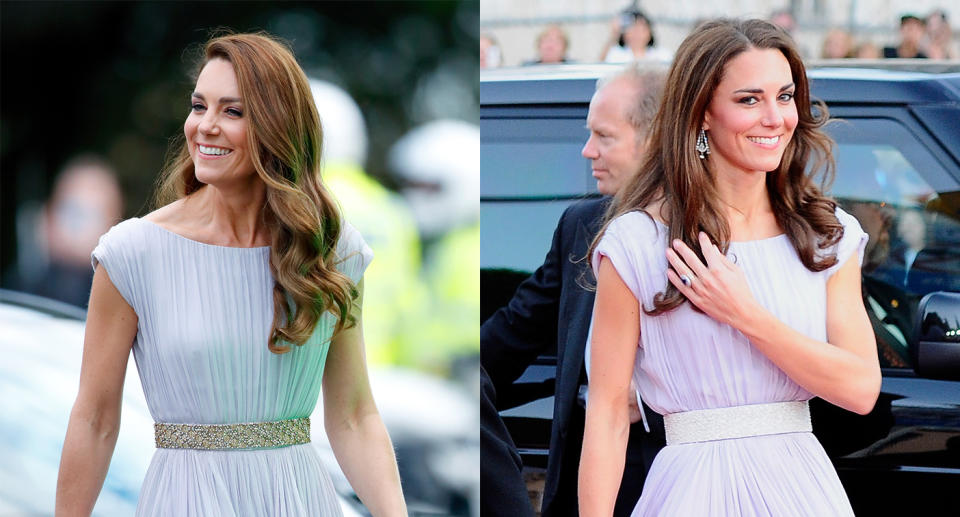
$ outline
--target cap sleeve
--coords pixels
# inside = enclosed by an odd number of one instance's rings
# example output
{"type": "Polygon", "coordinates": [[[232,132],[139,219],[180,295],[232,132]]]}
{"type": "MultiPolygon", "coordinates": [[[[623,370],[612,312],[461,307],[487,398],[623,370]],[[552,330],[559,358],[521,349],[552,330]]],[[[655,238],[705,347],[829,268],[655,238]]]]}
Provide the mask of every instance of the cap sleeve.
{"type": "Polygon", "coordinates": [[[364,272],[373,259],[373,251],[366,243],[359,231],[347,222],[343,221],[341,233],[337,243],[337,254],[338,258],[336,268],[341,272],[347,275],[354,283],[358,283],[363,276],[364,272]]]}
{"type": "Polygon", "coordinates": [[[103,266],[111,282],[130,306],[137,309],[134,274],[139,270],[136,261],[136,253],[137,241],[134,229],[135,221],[131,219],[120,223],[114,226],[106,233],[100,237],[98,244],[91,254],[91,261],[94,271],[98,264],[103,266]]]}
{"type": "MultiPolygon", "coordinates": [[[[661,230],[648,214],[635,211],[617,217],[608,224],[591,257],[591,265],[595,276],[599,278],[599,267],[601,256],[610,260],[620,278],[643,307],[651,306],[654,295],[663,289],[666,278],[664,274],[665,269],[661,230]]],[[[585,365],[589,373],[593,325],[592,315],[585,351],[585,365]]]]}
{"type": "Polygon", "coordinates": [[[835,248],[837,263],[833,266],[827,269],[827,277],[831,276],[843,266],[851,257],[856,252],[858,263],[862,265],[866,245],[870,236],[863,231],[859,222],[856,218],[844,211],[838,206],[835,213],[837,218],[844,228],[844,233],[841,239],[835,248]]]}
{"type": "Polygon", "coordinates": [[[607,227],[591,258],[591,263],[594,274],[599,278],[600,257],[603,256],[609,259],[620,277],[638,301],[646,305],[645,300],[650,297],[657,288],[654,284],[651,271],[656,268],[656,261],[648,255],[652,250],[659,249],[655,244],[658,240],[658,229],[652,219],[646,214],[639,212],[631,212],[615,218],[607,227]]]}

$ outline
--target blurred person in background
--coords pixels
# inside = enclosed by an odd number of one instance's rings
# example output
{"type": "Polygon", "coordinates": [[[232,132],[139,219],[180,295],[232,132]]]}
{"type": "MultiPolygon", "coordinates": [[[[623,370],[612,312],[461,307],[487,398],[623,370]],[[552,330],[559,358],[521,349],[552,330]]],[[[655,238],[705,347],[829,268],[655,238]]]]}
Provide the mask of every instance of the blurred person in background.
{"type": "Polygon", "coordinates": [[[796,21],[791,11],[786,9],[782,9],[772,12],[769,18],[770,22],[780,27],[792,37],[797,26],[796,21]]]}
{"type": "Polygon", "coordinates": [[[370,264],[364,275],[366,282],[364,338],[368,361],[378,365],[412,365],[404,360],[404,352],[419,342],[417,333],[421,323],[416,318],[423,315],[418,309],[426,300],[426,287],[420,278],[421,250],[417,226],[409,207],[402,197],[386,188],[365,172],[368,137],[362,113],[353,98],[338,86],[326,81],[310,79],[310,87],[324,130],[323,182],[335,197],[346,219],[359,231],[378,259],[370,264]]]}
{"type": "Polygon", "coordinates": [[[448,418],[411,411],[410,427],[420,428],[421,445],[398,438],[397,452],[405,487],[417,485],[410,494],[422,493],[424,499],[439,502],[448,499],[444,505],[453,515],[477,515],[480,511],[480,457],[478,405],[480,399],[479,336],[480,298],[479,229],[480,133],[477,125],[459,120],[439,119],[415,127],[394,143],[388,154],[388,165],[412,211],[422,243],[422,263],[419,278],[427,287],[427,300],[414,308],[420,313],[409,316],[417,337],[393,356],[397,363],[449,379],[462,389],[446,396],[439,385],[420,391],[420,397],[448,418]],[[468,412],[472,417],[464,428],[454,416],[452,398],[466,397],[468,412]],[[414,465],[423,465],[416,476],[408,476],[414,465]]]}
{"type": "Polygon", "coordinates": [[[853,57],[853,41],[851,35],[845,30],[839,28],[835,28],[828,31],[824,39],[820,57],[826,59],[840,59],[853,57]]]}
{"type": "Polygon", "coordinates": [[[871,41],[862,41],[856,48],[854,52],[854,57],[860,59],[880,59],[883,57],[881,48],[871,41]]]}
{"type": "Polygon", "coordinates": [[[479,353],[479,220],[479,156],[480,134],[477,125],[457,120],[437,120],[416,127],[395,143],[389,154],[390,168],[401,184],[403,194],[412,209],[423,244],[423,262],[422,275],[429,287],[430,301],[424,305],[428,312],[421,320],[419,342],[403,353],[403,361],[433,372],[462,379],[467,375],[473,392],[478,385],[477,357],[479,353]]]}
{"type": "Polygon", "coordinates": [[[900,17],[900,34],[901,40],[899,44],[895,46],[883,47],[883,58],[925,58],[929,57],[923,52],[922,45],[926,32],[924,20],[912,14],[907,14],[900,17]]]}
{"type": "Polygon", "coordinates": [[[905,209],[900,212],[896,225],[896,233],[897,241],[891,251],[891,257],[903,271],[902,282],[896,282],[901,285],[907,286],[911,268],[918,255],[927,244],[927,228],[923,216],[923,210],[913,209],[905,209]]]}
{"type": "Polygon", "coordinates": [[[81,155],[69,161],[56,179],[51,197],[39,211],[28,205],[18,210],[18,260],[13,269],[7,272],[8,283],[11,288],[59,300],[85,308],[89,297],[93,272],[90,267],[89,258],[100,236],[121,219],[123,212],[123,196],[114,170],[106,161],[95,155],[81,155]]]}
{"type": "MultiPolygon", "coordinates": [[[[508,304],[492,315],[481,327],[481,360],[492,381],[492,390],[505,391],[539,355],[556,350],[557,365],[550,447],[542,504],[543,516],[553,517],[577,515],[577,474],[584,427],[584,411],[579,399],[581,387],[587,382],[585,357],[594,292],[583,287],[582,280],[591,276],[582,259],[611,199],[628,179],[638,173],[644,157],[648,127],[655,116],[664,85],[665,70],[635,62],[599,81],[586,117],[590,135],[582,150],[583,157],[589,160],[601,198],[587,200],[571,205],[560,218],[544,263],[519,286],[508,304]]],[[[635,399],[631,399],[631,422],[625,467],[614,513],[617,517],[629,515],[638,500],[649,465],[664,442],[662,418],[651,411],[643,415],[635,399]],[[645,433],[648,419],[650,433],[645,433]]],[[[484,492],[484,499],[491,498],[494,505],[500,494],[484,492]]],[[[509,462],[503,462],[504,477],[512,475],[509,462]]],[[[492,442],[493,451],[498,452],[504,443],[492,442]]],[[[482,459],[483,468],[496,468],[484,463],[488,460],[485,452],[482,459]]]]}
{"type": "Polygon", "coordinates": [[[524,65],[551,64],[568,63],[567,53],[569,45],[569,39],[566,33],[559,25],[551,24],[546,27],[538,36],[536,41],[537,59],[524,63],[524,65]]]}
{"type": "Polygon", "coordinates": [[[867,313],[876,336],[879,353],[887,364],[899,367],[908,367],[910,363],[906,335],[910,334],[913,323],[908,309],[901,308],[901,302],[910,296],[904,289],[903,282],[905,275],[903,260],[896,261],[897,253],[890,253],[895,246],[896,202],[900,197],[898,191],[889,175],[881,166],[876,154],[867,147],[850,146],[844,149],[846,166],[838,175],[833,187],[835,191],[853,193],[843,199],[843,207],[861,223],[862,229],[869,237],[863,255],[862,271],[865,277],[861,287],[867,313]],[[846,184],[854,180],[856,184],[846,184]]]}
{"type": "Polygon", "coordinates": [[[651,60],[668,61],[672,59],[671,53],[657,47],[652,23],[647,15],[634,5],[622,11],[610,24],[610,35],[600,54],[600,60],[609,63],[624,63],[636,60],[647,59],[651,60]]]}
{"type": "Polygon", "coordinates": [[[419,347],[423,337],[421,333],[435,316],[425,309],[429,295],[424,279],[420,277],[421,249],[417,224],[404,198],[385,187],[363,170],[367,157],[367,134],[363,116],[355,101],[346,91],[329,82],[311,79],[310,87],[324,130],[323,182],[335,197],[345,217],[360,233],[372,249],[376,258],[364,272],[364,341],[368,362],[376,368],[370,373],[383,419],[391,434],[406,497],[412,513],[416,503],[434,505],[454,515],[472,515],[479,504],[476,467],[478,451],[474,416],[477,402],[472,390],[465,390],[458,384],[443,381],[413,368],[425,369],[412,351],[419,347]],[[426,400],[433,413],[423,411],[426,400]]]}
{"type": "Polygon", "coordinates": [[[482,69],[499,67],[502,61],[502,55],[501,50],[495,38],[489,34],[482,34],[479,39],[480,53],[480,68],[482,69]]]}
{"type": "Polygon", "coordinates": [[[802,57],[806,57],[810,56],[809,50],[797,40],[795,31],[798,25],[795,17],[790,9],[780,9],[772,12],[768,19],[772,23],[783,29],[794,41],[802,57]]]}
{"type": "Polygon", "coordinates": [[[852,199],[845,202],[845,208],[858,220],[869,237],[864,253],[862,268],[865,278],[861,285],[863,299],[877,342],[879,354],[887,364],[896,367],[908,367],[911,363],[907,339],[913,326],[910,310],[899,309],[901,301],[911,297],[900,283],[888,283],[891,274],[903,279],[903,262],[896,264],[896,256],[891,247],[891,233],[895,220],[894,210],[890,206],[870,201],[852,199]]]}
{"type": "Polygon", "coordinates": [[[290,49],[265,33],[223,35],[207,41],[184,125],[159,184],[156,210],[144,217],[123,221],[103,236],[91,256],[95,271],[86,328],[80,386],[63,446],[56,498],[57,515],[89,515],[101,489],[116,442],[124,375],[132,347],[155,428],[156,450],[139,496],[137,515],[342,515],[338,497],[310,439],[310,417],[322,387],[325,427],[333,451],[355,491],[374,516],[407,515],[392,445],[372,397],[364,357],[362,331],[363,273],[373,256],[358,232],[344,220],[319,177],[323,133],[306,77],[290,49]]]}
{"type": "Polygon", "coordinates": [[[960,58],[960,50],[958,50],[957,45],[952,39],[952,31],[948,21],[946,13],[942,10],[938,9],[929,14],[926,19],[927,38],[926,47],[928,57],[932,59],[956,59],[960,58]]]}

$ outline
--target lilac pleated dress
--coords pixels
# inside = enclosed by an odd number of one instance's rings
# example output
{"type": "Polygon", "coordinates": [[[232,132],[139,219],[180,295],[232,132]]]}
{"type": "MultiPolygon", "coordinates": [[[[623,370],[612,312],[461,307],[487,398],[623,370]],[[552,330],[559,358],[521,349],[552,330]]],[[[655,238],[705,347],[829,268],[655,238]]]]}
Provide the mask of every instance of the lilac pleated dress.
{"type": "MultiPolygon", "coordinates": [[[[633,516],[843,516],[854,515],[841,483],[825,451],[811,432],[799,432],[671,445],[657,454],[647,478],[633,516]]],[[[742,333],[692,309],[688,302],[674,311],[655,317],[640,315],[641,338],[638,345],[634,379],[644,402],[660,414],[766,403],[808,400],[813,397],[758,351],[742,333]]],[[[806,270],[785,234],[761,240],[731,243],[728,254],[746,274],[751,292],[758,302],[790,327],[814,339],[826,341],[826,284],[829,277],[856,252],[861,262],[867,238],[856,219],[838,208],[835,214],[844,227],[844,236],[836,247],[838,265],[818,273],[806,270]]],[[[612,221],[592,257],[596,268],[600,254],[610,259],[623,281],[646,308],[652,308],[654,296],[667,286],[667,228],[641,212],[627,213],[612,221]]]]}
{"type": "MultiPolygon", "coordinates": [[[[134,218],[118,224],[103,236],[92,255],[93,265],[102,264],[114,285],[140,318],[133,351],[148,406],[156,423],[222,424],[278,421],[310,416],[318,400],[330,338],[336,319],[324,313],[308,343],[280,356],[267,350],[267,340],[273,317],[273,278],[269,268],[270,247],[240,248],[217,246],[190,240],[145,220],[134,218]]],[[[311,443],[270,449],[223,450],[157,449],[147,472],[138,501],[137,516],[238,516],[283,515],[294,516],[341,515],[340,505],[330,479],[311,443]]],[[[358,232],[345,222],[336,250],[339,270],[358,283],[373,254],[358,232]]]]}

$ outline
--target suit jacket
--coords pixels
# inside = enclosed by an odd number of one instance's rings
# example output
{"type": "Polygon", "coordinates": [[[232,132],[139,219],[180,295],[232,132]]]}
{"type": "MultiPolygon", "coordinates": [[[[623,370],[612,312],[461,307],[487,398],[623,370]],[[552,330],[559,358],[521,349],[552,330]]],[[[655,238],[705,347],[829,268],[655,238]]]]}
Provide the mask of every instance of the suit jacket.
{"type": "MultiPolygon", "coordinates": [[[[579,387],[584,381],[584,351],[593,308],[594,292],[584,289],[578,281],[586,280],[588,284],[596,285],[584,258],[597,231],[610,198],[584,200],[571,206],[562,215],[554,234],[551,248],[541,267],[519,286],[511,301],[481,326],[481,361],[499,392],[519,377],[538,355],[556,348],[557,366],[554,407],[546,483],[543,498],[542,512],[544,516],[577,515],[577,480],[585,414],[577,399],[579,387]]],[[[641,422],[632,426],[623,483],[617,505],[616,515],[629,514],[638,498],[647,469],[664,442],[662,418],[648,409],[647,413],[653,434],[640,440],[644,433],[641,422]]]]}

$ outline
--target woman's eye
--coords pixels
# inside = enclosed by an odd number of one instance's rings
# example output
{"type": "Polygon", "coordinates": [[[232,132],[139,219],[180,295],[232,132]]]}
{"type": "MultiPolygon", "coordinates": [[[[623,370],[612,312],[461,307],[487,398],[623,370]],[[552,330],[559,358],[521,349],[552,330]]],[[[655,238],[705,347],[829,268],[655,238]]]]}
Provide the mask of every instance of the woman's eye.
{"type": "Polygon", "coordinates": [[[229,114],[237,117],[241,117],[242,116],[242,112],[238,109],[234,108],[229,108],[225,111],[229,114]]]}
{"type": "Polygon", "coordinates": [[[780,95],[779,100],[783,102],[788,102],[793,99],[795,93],[791,92],[787,92],[789,93],[784,93],[780,95]]]}
{"type": "Polygon", "coordinates": [[[746,97],[739,100],[739,102],[744,104],[747,105],[753,105],[757,103],[758,102],[756,97],[750,96],[751,97],[746,97]]]}
{"type": "Polygon", "coordinates": [[[205,109],[205,107],[201,104],[197,103],[193,103],[192,105],[191,103],[191,110],[195,112],[205,109]]]}

